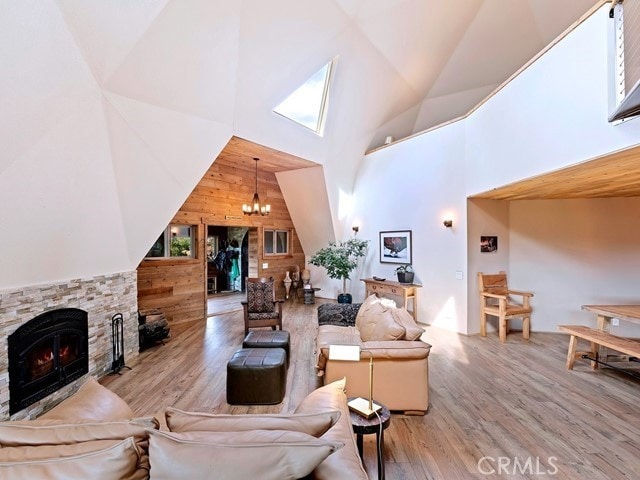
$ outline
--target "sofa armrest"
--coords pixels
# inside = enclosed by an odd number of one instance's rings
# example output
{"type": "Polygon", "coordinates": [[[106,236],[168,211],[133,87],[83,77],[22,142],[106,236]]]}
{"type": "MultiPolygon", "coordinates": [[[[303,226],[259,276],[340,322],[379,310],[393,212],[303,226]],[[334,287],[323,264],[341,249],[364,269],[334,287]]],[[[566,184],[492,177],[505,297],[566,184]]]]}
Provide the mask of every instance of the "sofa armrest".
{"type": "MultiPolygon", "coordinates": [[[[410,359],[423,359],[429,356],[431,345],[421,341],[410,341],[398,340],[396,341],[371,341],[361,343],[361,362],[368,362],[369,358],[368,352],[371,352],[373,359],[391,359],[395,360],[410,359]]],[[[329,345],[319,345],[319,355],[318,368],[323,368],[329,358],[329,345]]],[[[336,342],[335,344],[345,344],[344,342],[340,343],[336,342]]]]}

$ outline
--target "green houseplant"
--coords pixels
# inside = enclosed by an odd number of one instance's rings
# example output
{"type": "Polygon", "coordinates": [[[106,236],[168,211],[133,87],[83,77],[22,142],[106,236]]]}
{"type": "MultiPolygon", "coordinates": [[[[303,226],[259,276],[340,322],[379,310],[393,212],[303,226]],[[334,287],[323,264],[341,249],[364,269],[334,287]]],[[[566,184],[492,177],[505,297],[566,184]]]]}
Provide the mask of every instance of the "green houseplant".
{"type": "Polygon", "coordinates": [[[414,272],[411,264],[401,265],[401,266],[397,267],[395,271],[397,276],[400,283],[407,283],[409,284],[413,282],[414,276],[414,272]]]}
{"type": "Polygon", "coordinates": [[[310,258],[309,263],[315,266],[324,267],[327,271],[329,277],[335,279],[343,279],[343,285],[342,292],[338,297],[338,303],[351,303],[352,299],[351,294],[346,293],[346,280],[349,279],[351,273],[357,266],[358,259],[365,256],[369,240],[360,240],[356,238],[352,238],[348,240],[337,242],[330,242],[328,246],[321,249],[310,258]]]}

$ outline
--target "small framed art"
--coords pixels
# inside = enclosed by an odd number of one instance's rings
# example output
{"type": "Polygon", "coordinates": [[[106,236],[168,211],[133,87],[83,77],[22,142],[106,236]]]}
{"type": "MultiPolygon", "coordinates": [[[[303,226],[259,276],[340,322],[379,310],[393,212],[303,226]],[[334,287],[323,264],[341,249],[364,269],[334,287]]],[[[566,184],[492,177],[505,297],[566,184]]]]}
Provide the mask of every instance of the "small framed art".
{"type": "Polygon", "coordinates": [[[498,248],[498,236],[480,236],[480,253],[493,253],[497,252],[498,248]]]}
{"type": "Polygon", "coordinates": [[[412,264],[412,234],[411,230],[404,230],[400,231],[380,231],[380,263],[408,264],[412,264]]]}

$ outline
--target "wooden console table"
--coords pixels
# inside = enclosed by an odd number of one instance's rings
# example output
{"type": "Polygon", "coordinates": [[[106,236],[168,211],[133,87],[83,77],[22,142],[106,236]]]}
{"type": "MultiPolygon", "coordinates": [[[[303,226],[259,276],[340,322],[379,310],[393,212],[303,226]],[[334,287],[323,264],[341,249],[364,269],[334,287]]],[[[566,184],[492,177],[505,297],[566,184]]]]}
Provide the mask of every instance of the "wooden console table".
{"type": "Polygon", "coordinates": [[[403,298],[403,306],[408,310],[412,313],[413,318],[417,321],[417,289],[422,287],[421,285],[413,284],[409,284],[386,280],[382,281],[371,278],[360,279],[365,283],[366,292],[366,296],[373,294],[380,296],[389,295],[395,295],[403,298]],[[408,309],[408,298],[413,300],[412,310],[408,309]]]}

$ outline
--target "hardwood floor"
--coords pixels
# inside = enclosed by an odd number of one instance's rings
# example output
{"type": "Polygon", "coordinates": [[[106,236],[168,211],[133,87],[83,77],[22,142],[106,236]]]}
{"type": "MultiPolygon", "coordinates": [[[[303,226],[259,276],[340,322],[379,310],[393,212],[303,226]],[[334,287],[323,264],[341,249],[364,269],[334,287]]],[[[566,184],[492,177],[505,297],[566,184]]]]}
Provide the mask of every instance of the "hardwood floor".
{"type": "Polygon", "coordinates": [[[208,317],[236,311],[242,310],[242,306],[240,302],[246,298],[246,294],[242,292],[226,292],[224,293],[220,293],[209,295],[207,302],[207,315],[208,317]]]}
{"type": "MultiPolygon", "coordinates": [[[[532,333],[529,343],[517,334],[507,336],[507,344],[500,344],[497,335],[485,337],[459,335],[428,326],[424,337],[433,347],[430,357],[430,410],[424,417],[393,414],[391,424],[385,432],[386,476],[388,480],[457,479],[502,478],[506,479],[545,478],[592,480],[640,478],[640,382],[609,369],[591,370],[587,361],[577,361],[574,372],[566,371],[565,364],[568,338],[562,334],[532,333]]],[[[242,311],[236,311],[211,317],[205,321],[180,324],[172,328],[172,338],[163,346],[153,347],[128,363],[132,370],[104,378],[101,382],[126,400],[138,415],[159,414],[167,407],[223,413],[246,413],[291,412],[308,393],[319,385],[314,366],[314,343],[317,323],[316,306],[324,300],[318,299],[315,306],[285,302],[284,326],[291,332],[292,352],[285,400],[280,405],[242,407],[227,405],[225,396],[226,361],[241,344],[243,336],[242,311]]],[[[377,478],[373,435],[365,436],[365,466],[371,478],[377,478]]]]}

